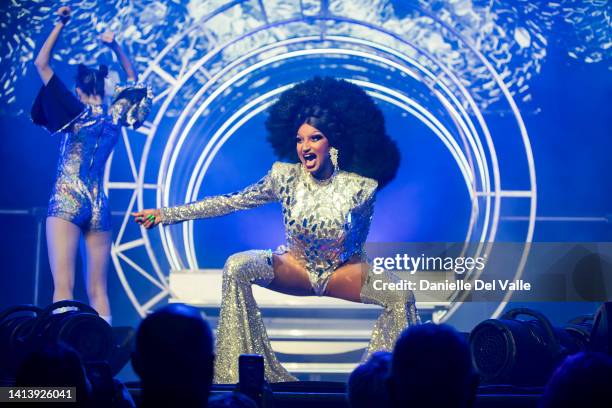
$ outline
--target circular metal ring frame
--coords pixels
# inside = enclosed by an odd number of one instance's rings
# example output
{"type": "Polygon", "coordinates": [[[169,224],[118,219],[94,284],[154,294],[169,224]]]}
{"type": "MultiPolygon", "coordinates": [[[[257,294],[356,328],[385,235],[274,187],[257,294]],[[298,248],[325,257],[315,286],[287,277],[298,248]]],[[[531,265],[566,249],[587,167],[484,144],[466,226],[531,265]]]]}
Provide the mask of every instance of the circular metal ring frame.
{"type": "MultiPolygon", "coordinates": [[[[425,50],[382,27],[344,17],[325,15],[294,18],[262,25],[219,46],[199,58],[178,78],[174,78],[163,69],[164,59],[182,38],[202,27],[202,23],[243,2],[234,1],[212,12],[177,36],[156,56],[142,76],[144,80],[154,75],[161,77],[169,85],[157,98],[155,117],[137,132],[146,136],[138,164],[131,138],[138,137],[123,130],[123,139],[133,180],[128,182],[111,179],[112,168],[123,165],[110,157],[105,173],[105,187],[108,193],[114,189],[132,191],[123,221],[113,244],[111,254],[119,279],[136,310],[142,316],[170,294],[167,277],[160,264],[167,262],[171,269],[198,268],[192,222],[183,223],[179,234],[167,228],[150,231],[140,227],[138,239],[126,239],[126,229],[133,228],[128,215],[135,209],[147,208],[144,196],[147,191],[155,191],[157,209],[168,204],[173,190],[173,172],[191,129],[206,110],[221,105],[218,100],[226,90],[258,70],[281,65],[285,62],[314,55],[350,58],[353,64],[357,61],[385,66],[411,79],[422,82],[445,108],[455,125],[460,140],[455,140],[450,130],[418,101],[382,84],[362,80],[345,78],[364,88],[376,101],[389,104],[406,112],[425,124],[441,141],[453,157],[463,177],[472,205],[465,242],[481,242],[470,256],[481,256],[491,249],[486,243],[494,242],[498,231],[502,200],[519,198],[529,200],[527,233],[519,239],[527,243],[532,241],[535,223],[536,195],[535,170],[528,134],[518,109],[508,89],[487,59],[450,27],[431,16],[435,23],[454,35],[477,56],[495,81],[511,110],[518,129],[518,141],[523,147],[529,187],[523,190],[503,190],[497,153],[487,122],[468,90],[454,73],[425,50]],[[244,39],[262,32],[287,26],[294,23],[306,23],[314,27],[322,27],[319,34],[289,38],[256,48],[228,63],[213,74],[207,76],[207,81],[181,110],[177,120],[166,117],[167,111],[184,84],[227,48],[244,39]],[[365,38],[341,35],[327,35],[323,24],[329,21],[368,28],[391,38],[425,59],[437,69],[436,73],[412,55],[385,44],[365,38]],[[157,170],[150,167],[149,158],[151,147],[161,124],[169,122],[172,126],[157,170]],[[156,293],[142,300],[130,281],[127,266],[146,279],[156,293]],[[131,251],[143,251],[150,263],[148,267],[135,261],[131,251]],[[158,259],[151,241],[153,237],[161,241],[165,259],[158,259]],[[282,52],[252,64],[246,64],[251,59],[278,50],[282,52]],[[154,183],[145,183],[146,171],[156,171],[157,177],[154,183]],[[182,239],[186,262],[181,257],[174,242],[182,239]],[[289,46],[298,47],[295,51],[281,51],[289,46]]],[[[219,127],[199,155],[188,182],[184,202],[196,201],[209,166],[222,145],[248,121],[265,110],[275,99],[278,94],[292,85],[288,83],[278,87],[246,103],[219,127]]],[[[446,321],[461,307],[464,294],[457,292],[440,320],[446,321]]],[[[529,250],[527,244],[517,264],[513,279],[521,278],[529,250]]],[[[498,317],[513,293],[507,292],[490,317],[498,317]]]]}

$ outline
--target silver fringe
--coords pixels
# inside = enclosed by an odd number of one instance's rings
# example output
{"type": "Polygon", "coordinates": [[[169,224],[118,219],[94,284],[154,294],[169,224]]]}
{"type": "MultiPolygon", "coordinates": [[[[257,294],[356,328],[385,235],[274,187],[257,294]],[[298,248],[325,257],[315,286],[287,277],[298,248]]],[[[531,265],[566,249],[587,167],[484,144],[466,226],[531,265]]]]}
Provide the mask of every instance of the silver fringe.
{"type": "Polygon", "coordinates": [[[220,316],[217,332],[216,354],[214,382],[229,384],[238,382],[238,358],[240,354],[259,354],[264,357],[265,369],[265,376],[268,382],[298,381],[278,361],[270,343],[259,308],[253,296],[251,285],[256,284],[265,288],[274,278],[272,251],[268,250],[251,250],[232,255],[227,260],[223,271],[222,300],[220,316]]]}
{"type": "Polygon", "coordinates": [[[368,359],[370,355],[376,351],[383,350],[392,351],[396,341],[403,330],[410,325],[420,324],[421,320],[415,305],[415,300],[413,292],[408,290],[378,290],[374,289],[374,283],[377,279],[383,282],[398,282],[399,278],[394,274],[388,271],[379,274],[375,274],[370,271],[360,293],[361,301],[366,304],[374,304],[382,306],[384,309],[375,324],[372,333],[371,339],[362,359],[363,362],[368,359]]]}

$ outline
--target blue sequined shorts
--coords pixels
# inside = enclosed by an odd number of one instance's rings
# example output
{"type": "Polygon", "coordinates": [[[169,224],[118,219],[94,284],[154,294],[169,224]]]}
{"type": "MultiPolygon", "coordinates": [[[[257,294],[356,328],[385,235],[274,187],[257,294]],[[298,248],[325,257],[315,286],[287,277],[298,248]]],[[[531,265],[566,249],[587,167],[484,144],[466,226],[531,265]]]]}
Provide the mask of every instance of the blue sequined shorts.
{"type": "Polygon", "coordinates": [[[105,195],[100,182],[89,186],[79,179],[60,180],[55,183],[49,203],[47,215],[60,218],[68,221],[76,225],[85,231],[109,231],[111,227],[110,211],[106,195],[105,195]]]}

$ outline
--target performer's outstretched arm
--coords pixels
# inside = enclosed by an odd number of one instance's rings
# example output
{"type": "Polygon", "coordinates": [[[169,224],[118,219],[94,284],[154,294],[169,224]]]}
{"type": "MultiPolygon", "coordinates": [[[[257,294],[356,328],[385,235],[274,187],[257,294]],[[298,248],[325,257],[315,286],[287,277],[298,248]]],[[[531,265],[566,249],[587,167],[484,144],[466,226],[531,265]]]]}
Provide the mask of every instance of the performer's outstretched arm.
{"type": "Polygon", "coordinates": [[[59,15],[59,19],[40,50],[34,62],[39,75],[46,86],[54,73],[49,64],[50,59],[53,48],[64,26],[70,18],[71,15],[71,11],[70,7],[64,6],[58,9],[57,14],[59,15]]]}
{"type": "Polygon", "coordinates": [[[114,33],[110,31],[106,31],[106,32],[102,34],[100,38],[105,45],[106,45],[114,52],[127,75],[127,81],[138,81],[138,75],[131,61],[120,45],[115,41],[115,37],[114,33]]]}
{"type": "Polygon", "coordinates": [[[131,213],[135,217],[135,221],[147,228],[150,228],[160,223],[167,225],[194,219],[207,218],[225,215],[237,211],[256,207],[277,200],[277,196],[274,184],[274,179],[272,175],[273,169],[266,176],[256,183],[251,185],[240,191],[229,194],[207,197],[199,201],[183,205],[172,207],[166,207],[159,209],[143,210],[139,212],[131,213]]]}

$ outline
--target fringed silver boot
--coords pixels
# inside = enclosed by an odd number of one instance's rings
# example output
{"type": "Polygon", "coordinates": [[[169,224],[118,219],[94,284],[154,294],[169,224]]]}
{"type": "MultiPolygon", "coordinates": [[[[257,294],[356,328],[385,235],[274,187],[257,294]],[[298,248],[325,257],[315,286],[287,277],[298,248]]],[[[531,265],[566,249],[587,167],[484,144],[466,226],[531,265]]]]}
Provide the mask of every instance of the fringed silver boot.
{"type": "Polygon", "coordinates": [[[370,271],[362,287],[360,295],[362,302],[368,304],[374,304],[382,306],[384,309],[374,325],[370,342],[366,351],[362,359],[364,362],[374,352],[380,350],[392,351],[398,337],[403,330],[410,325],[420,324],[421,322],[418,312],[415,305],[415,300],[413,292],[409,290],[375,290],[375,282],[378,280],[382,282],[376,283],[376,287],[381,288],[383,283],[397,282],[401,281],[396,275],[390,272],[386,271],[380,274],[375,274],[370,271]]]}
{"type": "Polygon", "coordinates": [[[238,382],[238,359],[240,354],[259,354],[264,357],[265,367],[265,376],[268,382],[297,381],[280,363],[271,347],[259,308],[253,296],[251,285],[255,284],[265,287],[273,280],[274,276],[272,252],[268,250],[251,250],[232,255],[227,260],[223,270],[222,299],[219,321],[217,331],[214,382],[230,384],[238,382]]]}

